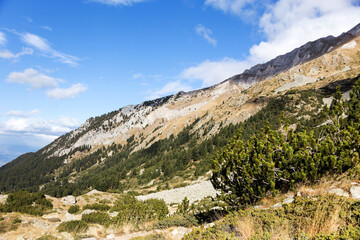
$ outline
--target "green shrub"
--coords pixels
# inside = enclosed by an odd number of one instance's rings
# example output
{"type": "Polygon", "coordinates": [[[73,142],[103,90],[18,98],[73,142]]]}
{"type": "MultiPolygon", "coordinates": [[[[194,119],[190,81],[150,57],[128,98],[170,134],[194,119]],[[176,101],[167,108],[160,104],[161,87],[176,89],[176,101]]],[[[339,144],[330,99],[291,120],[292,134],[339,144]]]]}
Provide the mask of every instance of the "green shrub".
{"type": "Polygon", "coordinates": [[[117,224],[128,223],[140,224],[147,221],[163,219],[168,213],[168,209],[166,203],[162,200],[155,199],[151,199],[144,201],[139,201],[132,195],[126,194],[128,195],[123,196],[116,201],[112,210],[119,212],[117,216],[113,219],[113,223],[117,224]]]}
{"type": "Polygon", "coordinates": [[[75,206],[70,206],[68,210],[68,211],[70,214],[74,214],[78,212],[79,212],[80,208],[78,205],[73,205],[75,206]]]}
{"type": "Polygon", "coordinates": [[[107,213],[97,212],[93,212],[88,214],[83,214],[81,220],[87,223],[94,223],[103,225],[107,225],[110,224],[110,217],[107,213]]]}
{"type": "Polygon", "coordinates": [[[215,188],[222,190],[225,201],[234,206],[243,206],[255,204],[259,200],[267,195],[275,195],[280,191],[285,192],[294,188],[296,182],[313,182],[328,174],[340,174],[356,166],[359,162],[360,148],[358,143],[360,136],[360,107],[359,103],[360,95],[360,78],[354,86],[351,99],[347,102],[341,101],[341,91],[337,90],[330,108],[325,107],[317,118],[330,121],[329,123],[323,126],[321,136],[316,136],[314,132],[305,130],[297,132],[288,129],[287,123],[283,124],[284,133],[272,130],[269,124],[263,128],[261,132],[255,135],[245,142],[240,131],[222,151],[217,154],[212,164],[213,175],[211,180],[215,188]],[[343,119],[343,114],[349,115],[347,119],[343,119]]]}
{"type": "Polygon", "coordinates": [[[172,215],[174,216],[170,216],[160,221],[155,224],[155,227],[160,229],[174,227],[174,226],[183,227],[190,227],[198,225],[198,221],[197,220],[194,216],[190,215],[172,215]]]}
{"type": "Polygon", "coordinates": [[[83,232],[87,230],[88,229],[88,225],[86,222],[82,221],[74,220],[76,221],[70,221],[61,223],[58,227],[58,231],[62,232],[77,233],[83,232]]]}
{"type": "Polygon", "coordinates": [[[12,223],[15,224],[23,222],[18,218],[15,218],[12,223]]]}
{"type": "Polygon", "coordinates": [[[111,207],[109,205],[105,204],[93,203],[95,204],[87,204],[83,207],[84,211],[86,209],[90,209],[100,211],[108,211],[111,207]]]}
{"type": "Polygon", "coordinates": [[[35,215],[42,215],[48,210],[52,208],[52,203],[48,200],[45,198],[44,194],[38,192],[34,193],[30,193],[25,191],[23,192],[10,193],[5,204],[0,204],[0,211],[3,212],[18,212],[30,214],[35,215]]]}

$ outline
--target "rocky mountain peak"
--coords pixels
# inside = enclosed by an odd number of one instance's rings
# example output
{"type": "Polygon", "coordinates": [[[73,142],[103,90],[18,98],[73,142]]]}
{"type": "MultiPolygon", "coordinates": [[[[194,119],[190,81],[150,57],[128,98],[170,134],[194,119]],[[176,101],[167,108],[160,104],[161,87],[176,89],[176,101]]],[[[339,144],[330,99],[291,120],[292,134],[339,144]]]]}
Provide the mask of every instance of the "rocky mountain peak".
{"type": "Polygon", "coordinates": [[[245,88],[247,88],[265,79],[273,76],[277,74],[285,71],[295,66],[305,63],[321,56],[352,40],[360,35],[360,24],[359,24],[347,32],[342,34],[338,37],[330,36],[318,39],[319,40],[309,42],[298,48],[297,48],[290,52],[279,56],[263,64],[258,64],[240,74],[234,76],[226,80],[234,82],[245,88]]]}

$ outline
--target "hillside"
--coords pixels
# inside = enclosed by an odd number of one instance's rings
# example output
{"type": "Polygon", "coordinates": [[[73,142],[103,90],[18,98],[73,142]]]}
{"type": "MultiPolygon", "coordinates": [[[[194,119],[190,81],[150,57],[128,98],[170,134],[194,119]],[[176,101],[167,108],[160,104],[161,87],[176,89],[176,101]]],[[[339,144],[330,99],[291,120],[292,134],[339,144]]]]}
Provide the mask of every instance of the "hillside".
{"type": "Polygon", "coordinates": [[[201,176],[209,176],[209,162],[216,151],[222,148],[240,127],[244,128],[245,138],[260,130],[266,121],[272,122],[274,129],[278,127],[277,120],[284,110],[293,123],[304,122],[317,112],[324,98],[335,90],[328,86],[329,92],[319,91],[333,82],[341,80],[351,81],[360,75],[360,24],[351,30],[337,37],[327,37],[306,44],[289,53],[254,67],[215,86],[187,93],[183,92],[170,96],[123,108],[101,116],[89,119],[79,128],[61,137],[37,152],[23,155],[0,168],[0,191],[11,191],[24,190],[37,191],[41,189],[45,192],[54,196],[62,196],[70,194],[78,195],[94,188],[103,191],[121,192],[127,190],[139,191],[144,193],[186,185],[196,180],[201,176]],[[291,98],[286,94],[288,90],[300,91],[291,98]]]}

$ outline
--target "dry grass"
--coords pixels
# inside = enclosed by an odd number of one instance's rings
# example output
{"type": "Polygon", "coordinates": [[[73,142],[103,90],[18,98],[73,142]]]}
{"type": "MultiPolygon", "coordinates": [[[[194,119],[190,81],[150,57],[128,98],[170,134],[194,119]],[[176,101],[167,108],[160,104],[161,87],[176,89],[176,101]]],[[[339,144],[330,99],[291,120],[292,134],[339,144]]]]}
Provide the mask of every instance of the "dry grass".
{"type": "Polygon", "coordinates": [[[315,214],[310,218],[303,218],[303,220],[299,226],[299,232],[304,232],[308,234],[313,237],[320,233],[327,235],[337,231],[340,226],[344,224],[342,220],[339,218],[339,214],[342,208],[343,202],[332,207],[335,209],[331,212],[327,211],[334,203],[323,201],[319,201],[316,208],[315,214]]]}
{"type": "Polygon", "coordinates": [[[248,216],[247,216],[238,220],[237,225],[238,230],[240,234],[244,240],[250,239],[254,236],[256,232],[255,225],[252,218],[248,216]]]}

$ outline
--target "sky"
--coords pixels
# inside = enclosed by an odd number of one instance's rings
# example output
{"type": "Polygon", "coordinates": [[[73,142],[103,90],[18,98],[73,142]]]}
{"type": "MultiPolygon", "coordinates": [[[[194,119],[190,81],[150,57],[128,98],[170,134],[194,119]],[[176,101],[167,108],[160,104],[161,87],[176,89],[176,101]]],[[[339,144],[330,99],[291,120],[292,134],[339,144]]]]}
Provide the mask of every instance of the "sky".
{"type": "Polygon", "coordinates": [[[130,104],[134,104],[183,91],[188,91],[214,85],[258,63],[263,63],[306,43],[328,35],[336,36],[349,30],[360,22],[360,0],[200,0],[0,0],[0,166],[26,152],[39,150],[59,136],[80,126],[86,119],[116,110],[130,104]]]}

